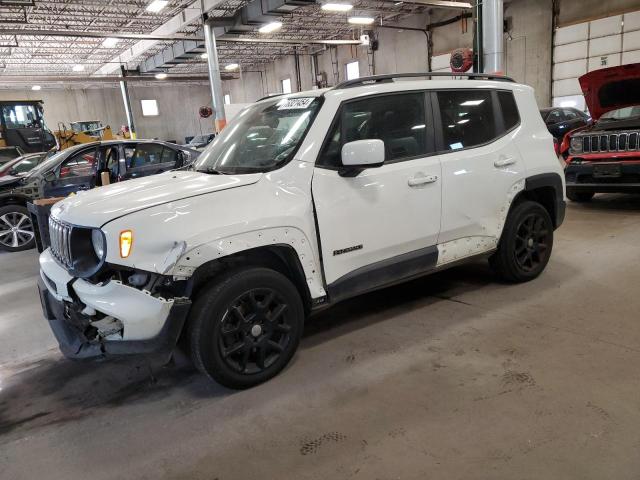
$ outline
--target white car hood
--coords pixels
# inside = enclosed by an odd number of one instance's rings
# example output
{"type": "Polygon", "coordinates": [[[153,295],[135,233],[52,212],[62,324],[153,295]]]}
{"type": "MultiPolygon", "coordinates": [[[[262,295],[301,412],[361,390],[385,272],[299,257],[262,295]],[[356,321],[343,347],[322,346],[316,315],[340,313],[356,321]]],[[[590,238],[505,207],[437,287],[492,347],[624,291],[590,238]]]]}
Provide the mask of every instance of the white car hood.
{"type": "Polygon", "coordinates": [[[92,227],[99,227],[116,218],[144,209],[170,202],[255,183],[261,178],[262,173],[239,175],[219,175],[188,171],[173,171],[138,179],[125,181],[87,191],[82,191],[55,204],[51,212],[53,216],[63,221],[76,225],[92,227]]]}

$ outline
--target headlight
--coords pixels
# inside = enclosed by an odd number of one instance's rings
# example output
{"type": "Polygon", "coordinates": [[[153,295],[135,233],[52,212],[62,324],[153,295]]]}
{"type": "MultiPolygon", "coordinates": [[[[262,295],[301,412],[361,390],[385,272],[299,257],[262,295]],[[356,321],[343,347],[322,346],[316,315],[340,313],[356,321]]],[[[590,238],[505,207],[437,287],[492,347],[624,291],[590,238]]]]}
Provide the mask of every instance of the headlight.
{"type": "Polygon", "coordinates": [[[131,251],[133,240],[133,234],[131,230],[125,230],[120,233],[119,241],[120,251],[120,256],[123,258],[127,258],[131,251]]]}
{"type": "Polygon", "coordinates": [[[99,260],[101,260],[104,258],[106,251],[106,247],[104,235],[100,229],[93,229],[91,233],[91,238],[94,251],[99,260]]]}
{"type": "Polygon", "coordinates": [[[582,152],[582,138],[580,137],[572,137],[570,141],[570,146],[572,151],[577,152],[582,152]]]}

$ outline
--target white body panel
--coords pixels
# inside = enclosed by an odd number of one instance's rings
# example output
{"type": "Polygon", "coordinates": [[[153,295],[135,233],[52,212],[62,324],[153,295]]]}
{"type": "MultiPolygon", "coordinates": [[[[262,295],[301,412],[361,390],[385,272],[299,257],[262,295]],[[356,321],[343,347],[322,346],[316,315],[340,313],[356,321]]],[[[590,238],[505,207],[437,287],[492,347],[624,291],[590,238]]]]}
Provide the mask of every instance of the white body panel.
{"type": "Polygon", "coordinates": [[[318,168],[314,172],[313,191],[319,228],[322,233],[321,240],[326,282],[330,284],[351,271],[379,261],[436,244],[440,226],[441,200],[440,163],[435,155],[425,158],[388,164],[378,168],[369,169],[355,177],[340,177],[337,171],[318,168]],[[414,186],[408,185],[413,179],[426,178],[431,175],[436,181],[414,186]],[[336,254],[340,249],[360,247],[346,254],[336,254]]]}

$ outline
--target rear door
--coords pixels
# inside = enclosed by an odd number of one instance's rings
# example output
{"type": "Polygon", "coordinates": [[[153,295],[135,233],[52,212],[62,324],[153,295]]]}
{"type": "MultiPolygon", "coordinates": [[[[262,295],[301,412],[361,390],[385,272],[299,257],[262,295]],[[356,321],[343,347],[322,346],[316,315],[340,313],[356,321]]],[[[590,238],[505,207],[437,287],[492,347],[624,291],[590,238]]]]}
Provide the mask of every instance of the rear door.
{"type": "MultiPolygon", "coordinates": [[[[516,184],[526,177],[526,168],[513,138],[519,134],[520,122],[516,103],[511,91],[499,91],[475,88],[443,90],[433,93],[434,109],[438,134],[436,138],[437,147],[441,154],[443,183],[442,188],[442,227],[439,238],[439,244],[451,243],[452,248],[442,248],[455,257],[463,254],[458,249],[464,250],[465,255],[488,249],[499,237],[516,184]]],[[[448,259],[443,256],[439,260],[444,262],[448,259]]]]}
{"type": "Polygon", "coordinates": [[[94,146],[75,153],[61,163],[55,173],[55,179],[44,183],[43,190],[45,197],[62,197],[81,190],[87,190],[96,186],[96,181],[98,157],[97,147],[94,146]]]}
{"type": "Polygon", "coordinates": [[[179,156],[177,151],[167,147],[160,143],[133,143],[124,145],[124,154],[126,167],[126,171],[122,177],[123,180],[142,177],[163,172],[175,168],[179,156]]]}

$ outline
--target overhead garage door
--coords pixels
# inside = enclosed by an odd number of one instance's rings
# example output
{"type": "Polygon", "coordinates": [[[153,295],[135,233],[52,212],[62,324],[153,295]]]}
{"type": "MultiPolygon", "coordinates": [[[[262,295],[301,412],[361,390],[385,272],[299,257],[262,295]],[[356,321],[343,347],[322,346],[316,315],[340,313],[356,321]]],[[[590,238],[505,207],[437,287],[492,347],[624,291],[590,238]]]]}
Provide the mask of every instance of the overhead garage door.
{"type": "Polygon", "coordinates": [[[586,73],[597,69],[626,64],[640,62],[640,11],[639,11],[559,28],[555,31],[552,78],[553,106],[573,106],[586,111],[583,96],[577,78],[586,73]]]}

